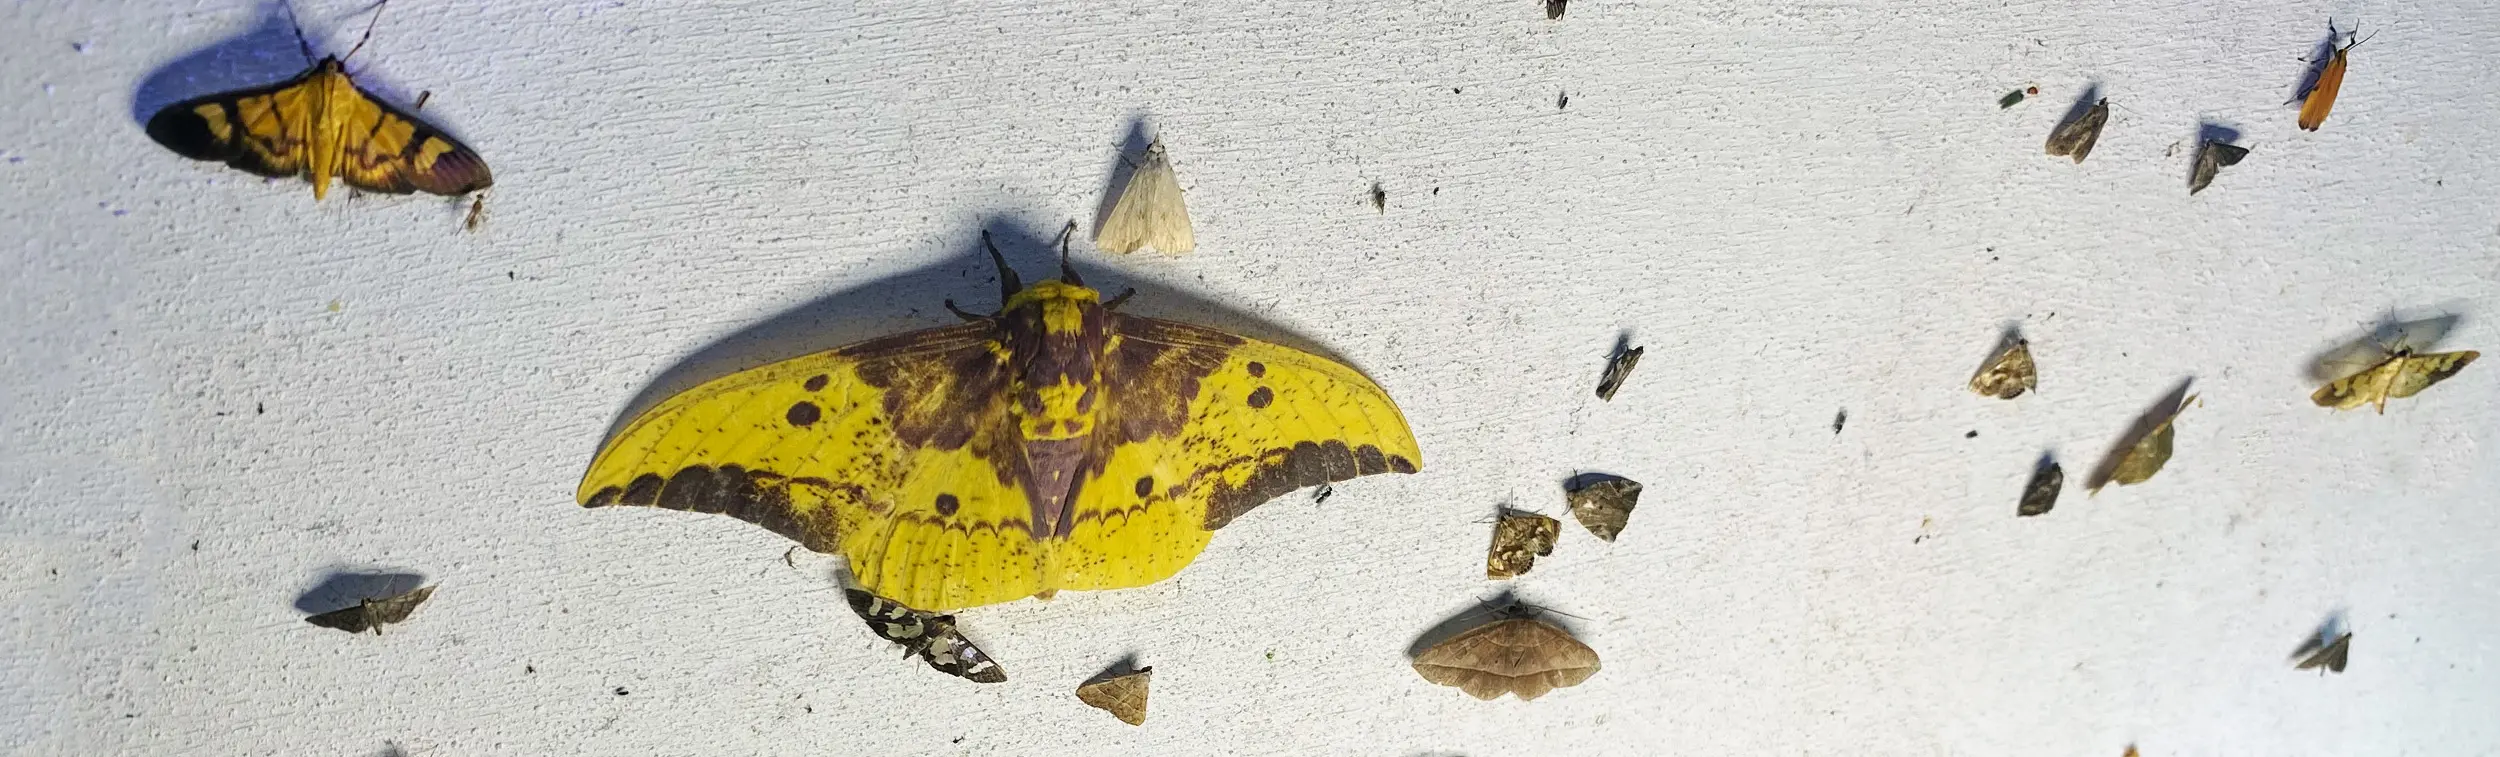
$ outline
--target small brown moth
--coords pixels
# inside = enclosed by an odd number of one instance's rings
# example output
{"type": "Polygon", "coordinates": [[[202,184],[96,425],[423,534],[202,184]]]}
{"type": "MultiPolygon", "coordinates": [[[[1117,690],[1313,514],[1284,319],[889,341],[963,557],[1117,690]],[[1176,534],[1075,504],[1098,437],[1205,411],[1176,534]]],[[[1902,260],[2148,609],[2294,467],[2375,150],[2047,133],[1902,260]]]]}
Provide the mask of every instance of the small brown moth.
{"type": "Polygon", "coordinates": [[[1579,685],[1601,669],[1598,654],[1562,629],[1529,617],[1508,617],[1465,631],[1422,651],[1413,661],[1413,667],[1428,682],[1458,688],[1481,700],[1492,700],[1508,692],[1523,700],[1533,700],[1557,688],[1579,685]]]}
{"type": "Polygon", "coordinates": [[[1086,704],[1108,712],[1132,726],[1142,725],[1146,718],[1150,676],[1153,669],[1149,666],[1132,672],[1082,684],[1076,691],[1077,697],[1086,704]]]}
{"type": "Polygon", "coordinates": [[[1610,401],[1628,377],[1641,358],[1644,348],[1638,347],[1631,347],[1618,352],[1612,356],[1596,388],[1596,394],[1601,400],[1610,401]]]}
{"type": "Polygon", "coordinates": [[[2064,480],[2062,468],[2058,463],[2051,461],[2038,468],[2026,487],[2018,506],[2018,516],[2025,517],[2037,516],[2048,512],[2052,509],[2059,494],[2064,480]]]}
{"type": "Polygon", "coordinates": [[[1600,480],[1585,482],[1566,492],[1570,510],[1578,522],[1592,534],[1605,541],[1613,542],[1626,525],[1643,488],[1639,482],[1621,478],[1605,478],[1600,480]]]}
{"type": "Polygon", "coordinates": [[[370,629],[376,635],[381,635],[383,625],[404,622],[416,607],[426,601],[435,590],[435,586],[426,586],[401,594],[379,598],[365,598],[356,606],[310,616],[305,619],[315,625],[360,634],[370,629]]]}
{"type": "Polygon", "coordinates": [[[1969,383],[1970,390],[1978,394],[2004,399],[2013,399],[2037,387],[2036,367],[2026,340],[2016,339],[1988,361],[1969,383]]]}
{"type": "Polygon", "coordinates": [[[465,228],[468,232],[476,232],[481,226],[485,217],[484,210],[485,193],[481,192],[474,196],[464,224],[465,228]]]}
{"type": "Polygon", "coordinates": [[[2112,482],[2122,485],[2132,485],[2146,481],[2163,468],[2172,455],[2176,419],[2189,405],[2196,402],[2197,395],[2189,395],[2149,432],[2130,447],[2111,470],[2109,481],[2094,485],[2089,493],[2096,495],[2102,485],[2112,482]]]}
{"type": "Polygon", "coordinates": [[[2315,405],[2343,410],[2374,404],[2382,415],[2388,399],[2409,397],[2456,374],[2479,357],[2479,352],[2470,350],[2440,353],[2415,353],[2409,347],[2384,350],[2384,359],[2360,371],[2331,382],[2317,390],[2312,397],[2315,405]]]}
{"type": "Polygon", "coordinates": [[[2083,162],[2093,148],[2108,117],[2108,98],[2102,98],[2080,118],[2062,124],[2054,130],[2045,144],[2046,154],[2053,156],[2071,156],[2075,163],[2083,162]]]}
{"type": "Polygon", "coordinates": [[[2236,165],[2250,153],[2247,148],[2215,141],[2208,140],[2202,143],[2192,174],[2190,184],[2191,195],[2199,192],[2211,183],[2221,167],[2236,165]]]}
{"type": "Polygon", "coordinates": [[[1370,196],[1371,202],[1375,207],[1377,213],[1385,213],[1386,200],[1387,196],[1385,188],[1381,183],[1375,182],[1371,188],[1370,196]]]}
{"type": "Polygon", "coordinates": [[[1546,10],[1549,20],[1559,20],[1565,13],[1568,0],[1546,0],[1546,10]]]}
{"type": "Polygon", "coordinates": [[[919,611],[866,591],[845,587],[846,600],[877,635],[904,647],[906,657],[916,653],[935,670],[979,683],[997,683],[1007,680],[1002,668],[956,629],[953,616],[919,611]]]}
{"type": "MultiPolygon", "coordinates": [[[[2317,669],[2323,668],[2322,672],[2343,673],[2347,665],[2352,633],[2346,632],[2339,634],[2333,641],[2302,651],[2305,655],[2296,664],[2296,669],[2301,670],[2317,669]]],[[[2310,643],[2315,646],[2318,642],[2313,639],[2310,643]]]]}
{"type": "Polygon", "coordinates": [[[1529,572],[1537,557],[1551,554],[1559,535],[1559,521],[1541,514],[1503,508],[1496,523],[1486,560],[1486,578],[1491,579],[1508,579],[1529,572]]]}

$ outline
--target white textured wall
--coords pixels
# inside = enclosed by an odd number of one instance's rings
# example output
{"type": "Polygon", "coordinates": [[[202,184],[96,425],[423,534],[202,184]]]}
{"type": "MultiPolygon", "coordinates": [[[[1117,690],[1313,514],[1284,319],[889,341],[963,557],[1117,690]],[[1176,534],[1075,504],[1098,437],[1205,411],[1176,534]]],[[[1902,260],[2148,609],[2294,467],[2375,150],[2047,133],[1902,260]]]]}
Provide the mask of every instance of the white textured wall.
{"type": "MultiPolygon", "coordinates": [[[[2483,365],[2380,416],[2310,407],[2306,361],[2387,314],[2462,316],[2445,345],[2500,349],[2499,5],[2485,2],[1580,1],[1556,24],[1533,2],[394,2],[354,67],[365,85],[413,100],[484,153],[498,178],[484,233],[459,233],[460,207],[435,198],[331,198],[175,156],[144,137],[139,118],[173,96],[285,76],[303,65],[288,34],[247,1],[20,0],[0,9],[0,593],[0,751],[27,754],[374,755],[392,740],[416,755],[670,754],[1648,754],[2119,755],[2468,755],[2500,752],[2500,464],[2500,364],[2483,365]],[[939,301],[991,302],[978,231],[998,231],[1030,276],[1047,269],[1042,242],[1069,217],[1090,218],[1138,117],[1159,127],[1188,187],[1202,247],[1185,259],[1081,257],[1097,284],[1143,287],[1134,310],[1309,341],[1353,359],[1401,400],[1427,453],[1425,473],[1347,483],[1323,506],[1292,494],[1237,521],[1181,576],[1150,588],[974,609],[963,619],[1012,677],[983,688],[900,661],[838,602],[826,556],[782,564],[787,541],[725,517],[576,508],[570,493],[602,433],[638,392],[883,332],[948,323],[939,301]],[[1591,682],[1533,703],[1481,703],[1422,682],[1405,666],[1415,636],[1499,590],[1479,573],[1490,508],[1506,501],[1561,514],[1557,482],[1579,469],[1625,473],[1652,487],[1629,530],[1611,546],[1568,526],[1561,549],[1512,588],[1559,611],[1607,661],[1591,682]],[[2054,449],[2078,480],[2137,413],[2190,376],[2207,402],[2181,419],[2177,457],[2157,479],[2019,521],[2010,513],[2034,457],[2054,449]],[[402,631],[376,640],[306,626],[296,604],[337,570],[418,572],[444,588],[402,631]],[[2371,31],[2324,131],[2297,132],[2288,99],[2330,17],[2371,31]],[[1151,722],[1133,729],[1074,701],[1072,686],[1127,654],[1157,669],[1151,722]],[[2031,336],[2045,375],[2038,395],[2000,403],[1959,388],[2008,323],[2031,336]],[[2039,154],[2044,134],[2093,81],[2115,106],[2100,148],[2080,167],[2039,154]],[[2253,155],[2192,199],[2183,186],[2200,118],[2241,131],[2253,155]],[[2307,631],[2337,612],[2359,633],[2348,675],[2296,674],[2285,660],[2307,631]],[[1619,330],[1649,347],[1640,372],[1611,405],[1587,393],[1619,330]],[[2040,99],[2000,112],[1997,95],[2036,82],[2040,99]]],[[[326,47],[343,51],[366,22],[357,2],[318,0],[301,10],[326,47]]]]}

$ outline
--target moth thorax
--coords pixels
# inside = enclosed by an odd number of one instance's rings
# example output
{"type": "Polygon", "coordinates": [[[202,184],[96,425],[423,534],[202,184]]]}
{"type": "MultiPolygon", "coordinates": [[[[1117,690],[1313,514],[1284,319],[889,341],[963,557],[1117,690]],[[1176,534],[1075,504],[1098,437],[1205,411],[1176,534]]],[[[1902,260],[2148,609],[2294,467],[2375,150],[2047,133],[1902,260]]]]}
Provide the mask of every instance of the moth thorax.
{"type": "Polygon", "coordinates": [[[1022,387],[1020,401],[1016,404],[1022,434],[1026,439],[1037,440],[1069,439],[1087,436],[1092,432],[1097,415],[1099,388],[1098,382],[1088,375],[1084,381],[1073,375],[1061,375],[1056,382],[1047,385],[1022,387]]]}

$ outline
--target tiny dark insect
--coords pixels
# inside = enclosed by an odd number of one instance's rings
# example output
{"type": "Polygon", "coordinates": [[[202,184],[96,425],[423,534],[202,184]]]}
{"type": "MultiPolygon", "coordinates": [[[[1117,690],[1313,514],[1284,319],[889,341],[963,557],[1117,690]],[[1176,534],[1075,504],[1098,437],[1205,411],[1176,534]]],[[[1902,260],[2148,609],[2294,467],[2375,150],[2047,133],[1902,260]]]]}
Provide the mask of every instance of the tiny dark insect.
{"type": "Polygon", "coordinates": [[[1375,182],[1371,189],[1371,201],[1378,213],[1385,213],[1386,197],[1385,187],[1381,183],[1375,182]]]}
{"type": "Polygon", "coordinates": [[[1329,484],[1323,484],[1313,492],[1313,500],[1314,504],[1322,504],[1333,495],[1333,486],[1329,484]]]}
{"type": "Polygon", "coordinates": [[[1643,347],[1631,347],[1620,351],[1611,357],[1596,388],[1596,395],[1603,400],[1610,401],[1638,363],[1644,351],[1643,347]]]}
{"type": "Polygon", "coordinates": [[[1975,438],[1978,436],[1978,432],[1976,430],[1973,430],[1966,432],[1965,437],[1966,439],[1975,438]]]}
{"type": "Polygon", "coordinates": [[[1833,421],[1832,426],[1833,433],[1838,434],[1842,432],[1848,417],[1847,410],[1844,408],[1838,411],[1833,421]]]}
{"type": "Polygon", "coordinates": [[[1568,0],[1546,0],[1546,10],[1549,20],[1559,20],[1565,13],[1568,0]]]}
{"type": "Polygon", "coordinates": [[[431,94],[431,90],[423,90],[415,102],[412,110],[421,110],[430,98],[431,94]]]}
{"type": "Polygon", "coordinates": [[[624,687],[619,686],[614,691],[615,696],[627,696],[630,692],[624,687]]]}
{"type": "Polygon", "coordinates": [[[2028,484],[2018,504],[2018,516],[2029,517],[2045,514],[2053,508],[2063,483],[2062,465],[2051,461],[2038,468],[2028,484]]]}
{"type": "Polygon", "coordinates": [[[1558,93],[1557,105],[1558,110],[1567,108],[1569,100],[1567,92],[1558,93]]]}

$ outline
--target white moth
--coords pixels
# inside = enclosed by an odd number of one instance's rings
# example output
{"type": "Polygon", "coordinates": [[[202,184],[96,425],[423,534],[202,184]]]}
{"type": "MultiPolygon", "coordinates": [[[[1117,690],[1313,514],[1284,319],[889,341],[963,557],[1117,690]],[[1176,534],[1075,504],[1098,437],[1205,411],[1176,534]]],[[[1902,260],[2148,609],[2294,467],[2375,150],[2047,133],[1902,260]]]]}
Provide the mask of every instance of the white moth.
{"type": "Polygon", "coordinates": [[[1108,215],[1097,229],[1095,240],[1098,247],[1115,253],[1131,253],[1143,247],[1151,247],[1168,255],[1194,251],[1194,233],[1179,183],[1158,138],[1137,164],[1108,215]]]}

